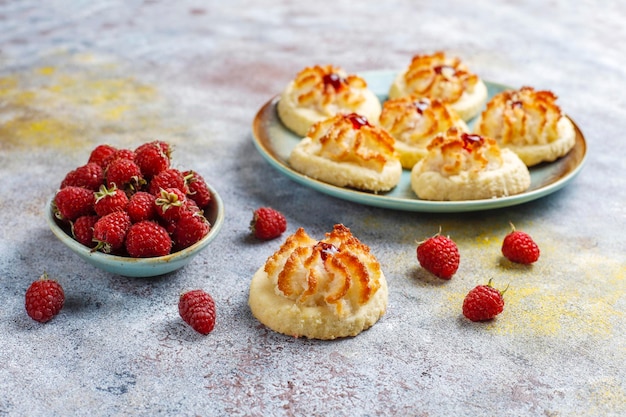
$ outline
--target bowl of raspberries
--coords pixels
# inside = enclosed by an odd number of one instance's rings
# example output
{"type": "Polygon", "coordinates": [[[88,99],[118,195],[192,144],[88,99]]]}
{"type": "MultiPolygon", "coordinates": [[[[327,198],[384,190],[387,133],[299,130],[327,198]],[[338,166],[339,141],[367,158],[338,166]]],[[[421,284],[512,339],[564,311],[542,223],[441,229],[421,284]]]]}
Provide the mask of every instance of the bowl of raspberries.
{"type": "Polygon", "coordinates": [[[162,275],[183,267],[216,237],[224,221],[223,201],[213,187],[197,171],[174,168],[171,162],[172,146],[167,142],[155,140],[141,144],[135,149],[117,148],[107,144],[98,145],[91,152],[87,162],[66,174],[53,198],[49,202],[46,212],[49,225],[54,234],[73,251],[89,263],[106,271],[124,276],[145,277],[162,275]]]}

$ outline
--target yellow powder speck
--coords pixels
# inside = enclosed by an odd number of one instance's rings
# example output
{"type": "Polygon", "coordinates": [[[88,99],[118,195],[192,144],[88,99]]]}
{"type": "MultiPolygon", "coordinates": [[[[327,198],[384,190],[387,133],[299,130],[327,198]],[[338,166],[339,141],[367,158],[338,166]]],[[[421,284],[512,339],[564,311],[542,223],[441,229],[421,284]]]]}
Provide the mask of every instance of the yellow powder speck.
{"type": "Polygon", "coordinates": [[[46,67],[41,67],[37,69],[36,70],[36,71],[38,74],[46,76],[50,76],[54,74],[56,70],[54,67],[48,66],[46,67]]]}

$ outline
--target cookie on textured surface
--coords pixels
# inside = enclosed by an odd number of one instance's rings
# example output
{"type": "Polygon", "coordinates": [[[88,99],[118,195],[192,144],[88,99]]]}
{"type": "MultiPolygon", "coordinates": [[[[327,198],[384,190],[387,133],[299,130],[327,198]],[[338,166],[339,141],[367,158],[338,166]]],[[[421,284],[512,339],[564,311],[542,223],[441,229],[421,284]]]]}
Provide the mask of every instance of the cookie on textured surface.
{"type": "Polygon", "coordinates": [[[291,336],[326,340],[357,335],[377,322],[385,313],[388,301],[388,291],[386,279],[376,258],[370,251],[369,247],[358,240],[346,226],[339,224],[320,241],[312,238],[301,228],[291,235],[254,275],[250,284],[249,305],[254,316],[262,323],[274,331],[291,336]]]}

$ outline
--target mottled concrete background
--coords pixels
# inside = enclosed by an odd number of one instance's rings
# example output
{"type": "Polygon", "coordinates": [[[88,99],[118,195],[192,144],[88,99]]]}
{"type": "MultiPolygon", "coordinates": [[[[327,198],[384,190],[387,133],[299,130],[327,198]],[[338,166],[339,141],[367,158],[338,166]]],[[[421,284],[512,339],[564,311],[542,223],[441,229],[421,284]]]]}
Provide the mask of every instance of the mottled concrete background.
{"type": "Polygon", "coordinates": [[[616,416],[626,414],[625,274],[626,188],[624,139],[626,124],[626,5],[617,1],[382,1],[318,0],[310,2],[233,0],[225,1],[55,1],[7,1],[0,3],[0,216],[3,225],[0,247],[0,416],[134,415],[299,416],[305,415],[388,416],[616,416]],[[589,151],[587,163],[579,176],[561,191],[537,201],[510,208],[469,214],[422,214],[367,207],[320,194],[280,175],[254,149],[250,127],[256,111],[306,65],[333,63],[354,71],[404,68],[414,54],[437,50],[456,54],[485,79],[518,87],[528,85],[555,92],[563,109],[584,131],[589,151]],[[85,162],[91,149],[101,142],[129,148],[156,137],[175,144],[174,165],[199,170],[221,193],[227,209],[225,225],[217,239],[185,269],[156,279],[126,278],[105,273],[86,264],[55,239],[45,223],[43,208],[66,172],[85,162]],[[345,223],[378,257],[390,283],[389,311],[379,323],[356,338],[327,342],[288,338],[259,326],[246,305],[251,276],[282,241],[260,243],[249,237],[248,226],[253,208],[268,204],[286,213],[289,234],[301,226],[319,238],[336,223],[345,223]],[[432,280],[416,265],[415,243],[441,228],[458,242],[462,258],[459,272],[449,283],[432,280]],[[63,284],[67,299],[62,313],[44,326],[29,319],[23,308],[25,289],[45,270],[63,284]],[[461,302],[468,289],[491,278],[502,288],[509,284],[504,313],[491,323],[472,324],[461,317],[461,302]],[[180,321],[176,305],[180,291],[203,287],[215,297],[219,314],[215,331],[203,338],[180,321]],[[531,267],[515,267],[502,260],[498,249],[511,221],[534,236],[542,250],[541,260],[531,267]]]}

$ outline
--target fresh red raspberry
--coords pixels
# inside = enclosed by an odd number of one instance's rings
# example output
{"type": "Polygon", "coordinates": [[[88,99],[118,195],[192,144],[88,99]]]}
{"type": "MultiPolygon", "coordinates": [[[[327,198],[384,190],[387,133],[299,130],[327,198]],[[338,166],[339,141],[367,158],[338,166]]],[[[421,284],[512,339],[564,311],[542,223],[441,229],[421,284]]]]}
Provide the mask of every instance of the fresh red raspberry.
{"type": "Polygon", "coordinates": [[[196,202],[196,203],[201,209],[205,209],[212,201],[212,196],[210,191],[205,180],[201,175],[194,171],[189,170],[184,172],[183,174],[185,178],[188,189],[188,197],[196,202]]]}
{"type": "Polygon", "coordinates": [[[94,207],[96,214],[101,217],[107,214],[117,211],[125,211],[128,204],[129,200],[125,192],[114,186],[108,189],[103,183],[95,194],[96,197],[94,207]]]}
{"type": "Polygon", "coordinates": [[[169,168],[156,175],[150,182],[149,188],[149,192],[154,195],[159,195],[162,189],[173,188],[177,188],[183,192],[187,193],[187,187],[185,183],[185,178],[181,171],[173,168],[169,168]]]}
{"type": "Polygon", "coordinates": [[[273,208],[267,207],[262,207],[254,211],[252,221],[251,219],[250,227],[255,237],[262,240],[270,240],[279,237],[286,230],[287,222],[283,214],[273,208]]]}
{"type": "Polygon", "coordinates": [[[89,158],[88,163],[95,163],[104,168],[106,167],[105,161],[116,153],[117,148],[107,144],[103,144],[95,147],[92,151],[89,158]]]}
{"type": "Polygon", "coordinates": [[[491,286],[491,281],[486,285],[479,285],[472,289],[466,296],[463,303],[462,310],[465,317],[472,321],[486,321],[494,318],[503,311],[504,305],[503,293],[491,286]]]}
{"type": "Polygon", "coordinates": [[[93,250],[99,250],[105,253],[114,253],[123,247],[127,232],[131,225],[130,218],[126,212],[114,212],[101,217],[95,224],[93,238],[97,244],[93,250]]]}
{"type": "Polygon", "coordinates": [[[176,223],[172,236],[178,250],[186,248],[196,243],[209,233],[211,227],[209,222],[207,220],[200,212],[196,212],[192,210],[188,210],[183,213],[176,223]]]}
{"type": "Polygon", "coordinates": [[[156,213],[154,203],[156,197],[147,192],[139,191],[132,195],[126,208],[126,210],[130,217],[132,223],[137,223],[144,220],[154,220],[156,213]]]}
{"type": "Polygon", "coordinates": [[[417,259],[422,267],[436,276],[443,279],[451,279],[458,269],[460,261],[460,255],[456,243],[448,237],[438,234],[420,243],[417,248],[417,259]]]}
{"type": "Polygon", "coordinates": [[[68,186],[74,186],[86,188],[94,191],[97,190],[104,180],[104,175],[103,170],[97,163],[87,163],[87,164],[77,168],[74,170],[67,173],[59,188],[64,188],[68,186]]]}
{"type": "Polygon", "coordinates": [[[170,148],[167,143],[160,141],[153,141],[140,145],[135,151],[135,156],[134,161],[139,166],[144,177],[149,179],[170,167],[170,148]]]}
{"type": "Polygon", "coordinates": [[[31,283],[25,294],[25,308],[28,315],[33,319],[39,322],[44,323],[50,320],[60,312],[63,306],[65,299],[64,291],[60,284],[55,280],[49,278],[45,272],[41,278],[31,283]]]}
{"type": "Polygon", "coordinates": [[[216,317],[216,312],[214,300],[209,294],[202,290],[198,289],[189,291],[181,295],[178,303],[179,313],[182,319],[195,330],[200,333],[205,335],[210,333],[214,329],[216,317]]]}
{"type": "Polygon", "coordinates": [[[95,200],[94,192],[85,188],[73,186],[68,186],[56,192],[54,203],[56,207],[56,211],[55,215],[60,219],[69,221],[73,221],[82,216],[91,214],[93,213],[95,200]]]}
{"type": "Polygon", "coordinates": [[[160,193],[154,201],[156,211],[159,217],[168,222],[174,222],[179,219],[183,211],[188,210],[188,202],[185,193],[177,188],[169,188],[165,189],[162,189],[160,193]]]}
{"type": "Polygon", "coordinates": [[[118,188],[124,190],[139,190],[145,182],[138,165],[132,160],[123,158],[119,158],[111,162],[106,171],[106,183],[108,187],[112,187],[114,185],[118,188]]]}
{"type": "Polygon", "coordinates": [[[93,240],[93,229],[95,224],[99,217],[95,215],[87,215],[77,218],[72,224],[72,234],[75,239],[80,243],[90,248],[95,246],[95,242],[93,240]]]}
{"type": "Polygon", "coordinates": [[[540,253],[540,249],[531,237],[531,236],[524,232],[515,230],[515,228],[511,223],[512,231],[503,239],[502,250],[502,254],[508,259],[513,262],[523,264],[530,264],[535,262],[539,259],[540,253]]]}
{"type": "Polygon", "coordinates": [[[125,242],[126,250],[131,257],[138,258],[143,258],[163,256],[168,255],[171,251],[172,245],[172,241],[167,231],[160,225],[152,221],[142,221],[132,225],[128,231],[125,242]]]}
{"type": "Polygon", "coordinates": [[[114,153],[107,157],[103,162],[103,169],[107,170],[111,163],[119,159],[125,159],[129,160],[134,161],[135,154],[133,150],[127,149],[116,149],[114,153]]]}

